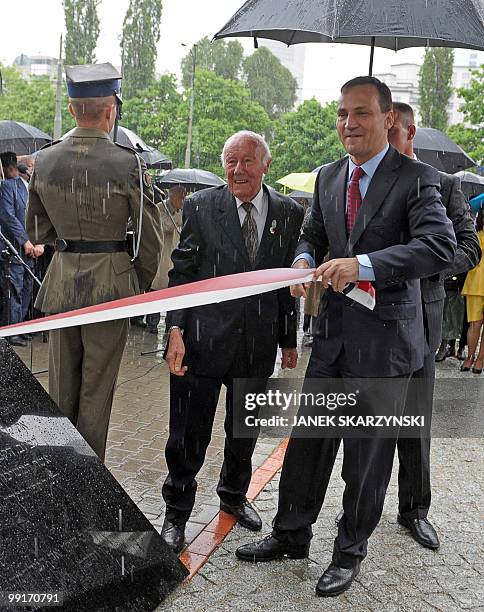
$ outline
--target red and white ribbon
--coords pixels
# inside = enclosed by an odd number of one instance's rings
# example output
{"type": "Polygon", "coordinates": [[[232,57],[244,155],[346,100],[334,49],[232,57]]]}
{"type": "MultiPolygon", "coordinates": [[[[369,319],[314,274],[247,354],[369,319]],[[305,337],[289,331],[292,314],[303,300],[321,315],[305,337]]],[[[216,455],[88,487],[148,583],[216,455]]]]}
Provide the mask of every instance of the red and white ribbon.
{"type": "MultiPolygon", "coordinates": [[[[313,270],[278,268],[223,276],[177,286],[70,311],[0,328],[0,337],[39,332],[68,327],[121,319],[222,302],[269,292],[292,285],[313,281],[313,270]]],[[[347,296],[372,310],[374,306],[374,291],[370,283],[368,283],[370,290],[361,289],[362,282],[359,287],[352,285],[344,292],[347,296]]]]}

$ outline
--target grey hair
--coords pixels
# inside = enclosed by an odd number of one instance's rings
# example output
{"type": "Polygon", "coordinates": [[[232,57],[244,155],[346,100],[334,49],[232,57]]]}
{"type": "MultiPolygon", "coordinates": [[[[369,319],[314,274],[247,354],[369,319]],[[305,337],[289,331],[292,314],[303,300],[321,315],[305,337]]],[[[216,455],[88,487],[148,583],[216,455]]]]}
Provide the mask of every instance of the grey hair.
{"type": "Polygon", "coordinates": [[[262,149],[263,153],[263,163],[267,163],[271,158],[271,153],[269,147],[264,138],[260,135],[254,132],[246,130],[244,130],[235,133],[227,139],[224,145],[221,156],[221,162],[223,167],[225,167],[225,157],[228,147],[232,145],[236,140],[241,139],[246,139],[254,141],[257,145],[257,149],[262,149]]]}

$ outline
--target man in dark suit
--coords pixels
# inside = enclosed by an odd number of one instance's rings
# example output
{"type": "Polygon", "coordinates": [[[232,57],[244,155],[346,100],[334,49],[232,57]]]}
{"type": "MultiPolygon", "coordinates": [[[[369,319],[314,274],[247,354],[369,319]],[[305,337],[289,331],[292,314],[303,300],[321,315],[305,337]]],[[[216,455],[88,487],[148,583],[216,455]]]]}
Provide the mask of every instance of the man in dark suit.
{"type": "MultiPolygon", "coordinates": [[[[445,296],[444,281],[447,276],[453,276],[467,271],[476,266],[480,259],[481,254],[479,242],[466,198],[462,192],[459,178],[439,171],[441,197],[448,217],[452,222],[457,242],[456,256],[452,265],[439,274],[421,280],[421,289],[426,339],[430,350],[424,360],[423,368],[413,373],[412,382],[424,381],[424,385],[410,384],[407,399],[409,410],[420,404],[424,413],[431,416],[435,376],[435,364],[434,355],[441,342],[443,309],[445,296]]],[[[399,523],[408,528],[413,538],[423,546],[435,550],[439,548],[439,540],[435,530],[427,518],[431,500],[430,469],[430,436],[423,436],[419,439],[400,437],[397,443],[399,462],[399,523]]],[[[401,153],[415,159],[413,145],[416,129],[413,110],[408,104],[395,102],[393,106],[394,112],[394,123],[388,135],[390,144],[401,153]]]]}
{"type": "MultiPolygon", "coordinates": [[[[183,547],[185,526],[193,507],[197,484],[195,478],[203,463],[210,439],[215,412],[222,384],[227,388],[224,461],[217,490],[223,510],[235,516],[242,526],[254,530],[261,530],[261,520],[245,497],[252,474],[251,458],[257,436],[249,439],[234,436],[234,426],[244,415],[234,393],[234,379],[248,379],[252,390],[265,390],[265,381],[273,372],[278,346],[282,348],[282,368],[294,368],[297,362],[295,305],[288,288],[256,296],[167,313],[167,326],[169,337],[166,359],[170,368],[170,433],[166,448],[166,457],[169,473],[162,489],[167,509],[161,536],[177,552],[183,547]]],[[[292,200],[267,188],[262,182],[271,164],[270,151],[261,136],[250,132],[239,132],[225,143],[222,159],[227,178],[227,186],[201,191],[187,200],[183,212],[184,224],[178,247],[173,252],[169,286],[247,271],[291,266],[303,217],[303,209],[292,200]]]]}
{"type": "MultiPolygon", "coordinates": [[[[338,108],[337,132],[349,156],[325,166],[319,171],[311,215],[305,224],[293,267],[304,268],[319,264],[314,276],[321,279],[326,291],[323,295],[306,378],[322,378],[321,385],[327,385],[330,378],[384,378],[388,383],[373,384],[371,395],[366,397],[370,410],[381,415],[381,406],[393,406],[397,414],[402,414],[407,386],[412,372],[422,367],[426,348],[424,334],[419,278],[437,273],[454,261],[455,237],[440,200],[438,174],[432,168],[401,155],[388,144],[388,131],[393,123],[392,96],[387,86],[374,77],[358,77],[343,85],[338,108]],[[346,284],[372,280],[376,293],[376,305],[373,311],[363,308],[343,295],[346,284]],[[319,266],[328,252],[329,260],[319,266]]],[[[396,439],[389,437],[356,437],[344,437],[343,478],[346,484],[343,500],[344,512],[335,542],[332,562],[319,580],[316,591],[321,596],[338,595],[349,588],[367,551],[367,541],[379,521],[392,468],[396,439]]],[[[279,505],[272,535],[261,541],[239,547],[237,557],[248,561],[266,561],[286,556],[302,558],[308,555],[313,523],[317,521],[341,439],[336,435],[331,438],[291,438],[286,452],[279,490],[279,505]]],[[[292,295],[304,295],[304,287],[296,286],[292,295]]]]}
{"type": "MultiPolygon", "coordinates": [[[[40,254],[30,241],[25,228],[25,222],[28,194],[27,188],[19,175],[15,152],[1,153],[1,162],[6,180],[0,183],[0,229],[5,237],[13,246],[27,266],[33,267],[32,258],[40,254]]],[[[2,324],[12,324],[21,322],[25,319],[32,297],[33,281],[32,277],[25,268],[9,250],[4,240],[0,238],[0,269],[2,293],[8,296],[8,305],[5,319],[2,324]]],[[[16,346],[26,346],[27,342],[23,336],[16,335],[9,338],[9,342],[16,346]]]]}

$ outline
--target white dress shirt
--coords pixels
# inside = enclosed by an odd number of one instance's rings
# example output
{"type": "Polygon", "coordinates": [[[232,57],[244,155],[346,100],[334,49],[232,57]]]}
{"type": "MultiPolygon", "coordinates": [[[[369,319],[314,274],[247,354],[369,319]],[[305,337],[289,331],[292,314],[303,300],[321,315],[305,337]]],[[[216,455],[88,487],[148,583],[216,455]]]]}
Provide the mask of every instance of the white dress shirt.
{"type": "MultiPolygon", "coordinates": [[[[259,245],[260,244],[266,222],[268,211],[268,197],[261,185],[261,188],[257,195],[251,201],[254,207],[252,210],[252,216],[256,223],[258,234],[259,245]]],[[[247,214],[242,205],[246,201],[242,201],[236,197],[235,198],[241,227],[243,224],[247,214]]]]}

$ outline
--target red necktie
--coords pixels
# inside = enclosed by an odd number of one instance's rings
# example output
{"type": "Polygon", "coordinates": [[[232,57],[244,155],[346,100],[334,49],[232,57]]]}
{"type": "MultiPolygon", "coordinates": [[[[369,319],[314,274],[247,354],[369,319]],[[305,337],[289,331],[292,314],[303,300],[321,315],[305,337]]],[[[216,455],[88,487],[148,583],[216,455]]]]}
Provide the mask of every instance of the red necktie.
{"type": "Polygon", "coordinates": [[[359,186],[359,181],[365,173],[361,167],[357,166],[354,169],[348,185],[347,212],[347,232],[349,237],[353,229],[357,215],[362,203],[362,199],[359,186]]]}

